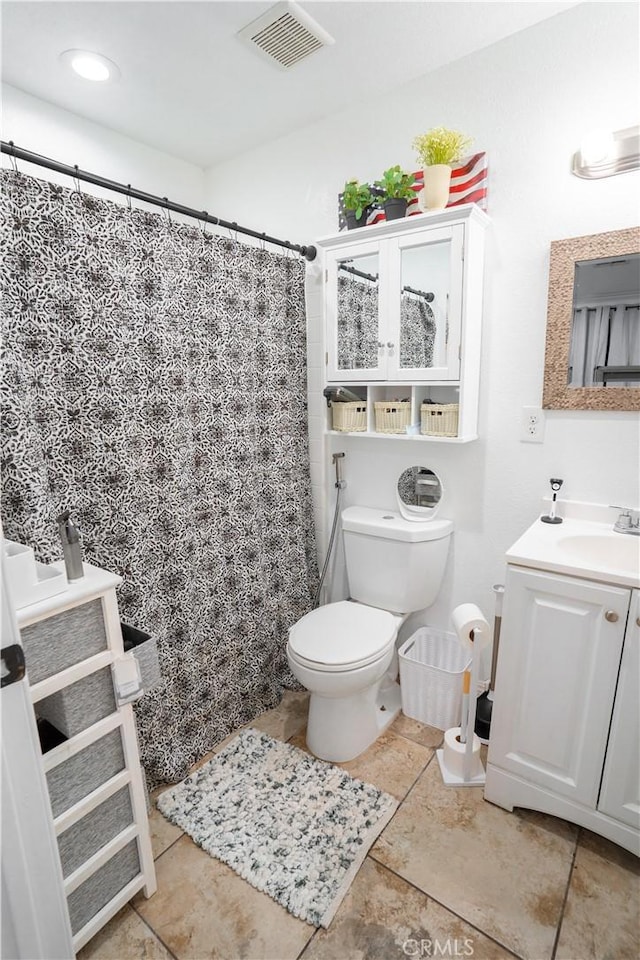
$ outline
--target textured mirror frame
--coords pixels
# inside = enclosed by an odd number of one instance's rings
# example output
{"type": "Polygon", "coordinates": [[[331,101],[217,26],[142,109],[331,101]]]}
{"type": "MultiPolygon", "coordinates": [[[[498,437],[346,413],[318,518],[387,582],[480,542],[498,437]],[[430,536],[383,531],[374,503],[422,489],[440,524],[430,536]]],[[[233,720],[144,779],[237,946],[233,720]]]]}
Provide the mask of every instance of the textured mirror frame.
{"type": "Polygon", "coordinates": [[[579,261],[605,258],[640,252],[640,226],[617,231],[556,241],[551,242],[543,398],[543,409],[594,410],[623,411],[640,410],[640,387],[625,387],[605,388],[601,386],[583,387],[569,387],[567,382],[573,314],[575,263],[579,261]]]}

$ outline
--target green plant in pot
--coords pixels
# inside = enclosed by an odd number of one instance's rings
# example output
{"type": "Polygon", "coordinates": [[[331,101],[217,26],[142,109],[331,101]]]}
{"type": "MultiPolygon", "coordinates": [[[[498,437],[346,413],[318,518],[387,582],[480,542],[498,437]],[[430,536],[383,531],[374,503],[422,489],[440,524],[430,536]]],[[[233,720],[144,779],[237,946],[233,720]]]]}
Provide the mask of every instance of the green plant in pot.
{"type": "Polygon", "coordinates": [[[472,143],[472,139],[460,132],[442,127],[436,127],[414,138],[413,144],[424,171],[424,185],[423,200],[426,210],[444,209],[448,202],[452,166],[461,160],[472,143]]]}
{"type": "Polygon", "coordinates": [[[368,184],[360,184],[357,179],[351,179],[345,183],[342,200],[348,229],[365,225],[369,209],[375,202],[375,198],[368,184]]]}
{"type": "Polygon", "coordinates": [[[377,200],[383,206],[387,220],[397,219],[405,216],[409,200],[416,196],[413,187],[415,180],[414,175],[404,172],[398,164],[384,171],[381,180],[375,181],[374,185],[380,192],[377,200]]]}

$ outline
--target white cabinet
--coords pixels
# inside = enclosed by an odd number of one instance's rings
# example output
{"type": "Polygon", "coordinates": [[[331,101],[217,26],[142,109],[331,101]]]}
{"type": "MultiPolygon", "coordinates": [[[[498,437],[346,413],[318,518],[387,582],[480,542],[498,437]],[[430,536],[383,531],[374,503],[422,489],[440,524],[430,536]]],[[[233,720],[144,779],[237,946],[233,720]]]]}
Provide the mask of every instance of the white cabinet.
{"type": "Polygon", "coordinates": [[[638,627],[638,593],[634,595],[635,614],[628,618],[632,597],[628,588],[508,565],[487,771],[485,798],[509,809],[518,806],[531,807],[576,822],[639,854],[640,816],[638,773],[639,728],[638,721],[638,627]]]}
{"type": "Polygon", "coordinates": [[[65,592],[19,609],[16,614],[24,650],[31,698],[43,742],[42,767],[45,775],[64,882],[64,889],[75,951],[79,949],[141,889],[148,898],[156,888],[146,802],[144,778],[139,758],[135,720],[132,705],[117,703],[111,669],[125,655],[115,589],[121,578],[85,563],[83,578],[70,584],[65,592]],[[51,742],[45,742],[45,727],[51,742]]]}
{"type": "Polygon", "coordinates": [[[633,594],[626,632],[604,770],[598,807],[599,811],[637,829],[640,819],[640,751],[638,741],[638,732],[640,728],[640,591],[636,590],[633,594]]]}
{"type": "MultiPolygon", "coordinates": [[[[489,218],[473,204],[454,209],[425,214],[346,232],[317,241],[324,258],[325,363],[327,384],[358,385],[361,398],[368,401],[411,400],[414,420],[422,401],[459,405],[459,429],[453,442],[476,439],[484,260],[484,234],[489,218]]],[[[370,414],[367,433],[375,435],[374,419],[370,414]]]]}

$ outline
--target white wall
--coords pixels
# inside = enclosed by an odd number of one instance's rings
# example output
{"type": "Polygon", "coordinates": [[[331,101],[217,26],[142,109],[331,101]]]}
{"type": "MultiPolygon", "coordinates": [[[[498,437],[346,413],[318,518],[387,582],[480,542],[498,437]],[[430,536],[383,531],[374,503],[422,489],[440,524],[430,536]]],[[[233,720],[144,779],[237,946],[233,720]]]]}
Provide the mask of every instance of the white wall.
{"type": "MultiPolygon", "coordinates": [[[[25,93],[5,83],[2,88],[2,139],[65,164],[73,165],[112,180],[128,184],[142,191],[167,197],[177,202],[203,209],[204,171],[199,167],[161,152],[25,93]]],[[[72,187],[69,177],[19,161],[18,168],[24,173],[72,187]]],[[[116,202],[126,202],[117,195],[83,183],[82,188],[84,192],[107,197],[116,202]]],[[[10,159],[2,154],[2,166],[9,166],[10,159]]]]}
{"type": "MultiPolygon", "coordinates": [[[[522,405],[540,405],[542,392],[549,244],[551,240],[627,227],[637,223],[640,175],[636,172],[598,181],[583,181],[569,174],[571,158],[586,130],[602,126],[618,129],[638,123],[638,9],[634,3],[586,3],[426,76],[388,95],[314,124],[272,144],[207,171],[207,205],[218,214],[301,243],[336,231],[336,196],[347,178],[373,179],[394,162],[416,170],[411,138],[440,123],[467,132],[490,157],[489,214],[493,219],[484,328],[479,441],[461,447],[360,438],[332,438],[333,449],[345,449],[349,501],[393,508],[396,477],[414,462],[430,466],[442,476],[447,491],[443,512],[456,520],[455,544],[441,596],[424,619],[445,627],[452,607],[462,601],[480,602],[488,615],[493,613],[492,583],[504,580],[503,553],[536,516],[550,476],[564,478],[563,497],[612,504],[639,505],[639,432],[636,414],[547,411],[544,444],[520,443],[519,426],[522,405]]],[[[312,455],[318,467],[330,472],[330,458],[321,441],[323,369],[316,349],[310,366],[312,455]]],[[[321,322],[315,295],[308,314],[313,325],[321,322]]],[[[330,489],[314,485],[319,504],[331,497],[330,489]]]]}

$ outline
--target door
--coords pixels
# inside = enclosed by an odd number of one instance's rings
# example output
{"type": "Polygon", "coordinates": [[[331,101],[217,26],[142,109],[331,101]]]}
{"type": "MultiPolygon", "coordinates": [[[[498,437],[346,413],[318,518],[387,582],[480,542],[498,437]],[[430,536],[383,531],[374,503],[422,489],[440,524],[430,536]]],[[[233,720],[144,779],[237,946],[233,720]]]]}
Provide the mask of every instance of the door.
{"type": "MultiPolygon", "coordinates": [[[[2,893],[1,908],[2,930],[2,960],[70,960],[74,957],[61,868],[41,756],[35,720],[26,679],[20,679],[2,686],[2,893]]],[[[7,597],[3,569],[2,574],[2,650],[20,645],[18,627],[7,597]]],[[[10,658],[7,653],[2,660],[3,681],[11,679],[7,667],[10,658]]]]}
{"type": "Polygon", "coordinates": [[[390,303],[389,329],[391,337],[383,338],[387,355],[387,375],[390,380],[411,381],[458,381],[460,374],[462,307],[464,225],[457,224],[452,226],[433,228],[389,241],[390,303]]]}
{"type": "Polygon", "coordinates": [[[640,591],[634,590],[625,637],[600,795],[598,810],[635,828],[640,830],[640,591]]]}
{"type": "Polygon", "coordinates": [[[360,243],[334,251],[329,251],[326,256],[326,291],[327,381],[341,383],[387,379],[386,360],[382,303],[388,283],[387,272],[382,261],[384,251],[376,241],[360,243]]]}
{"type": "Polygon", "coordinates": [[[489,754],[489,762],[526,780],[595,809],[597,800],[630,596],[628,590],[569,577],[508,566],[489,754]]]}

